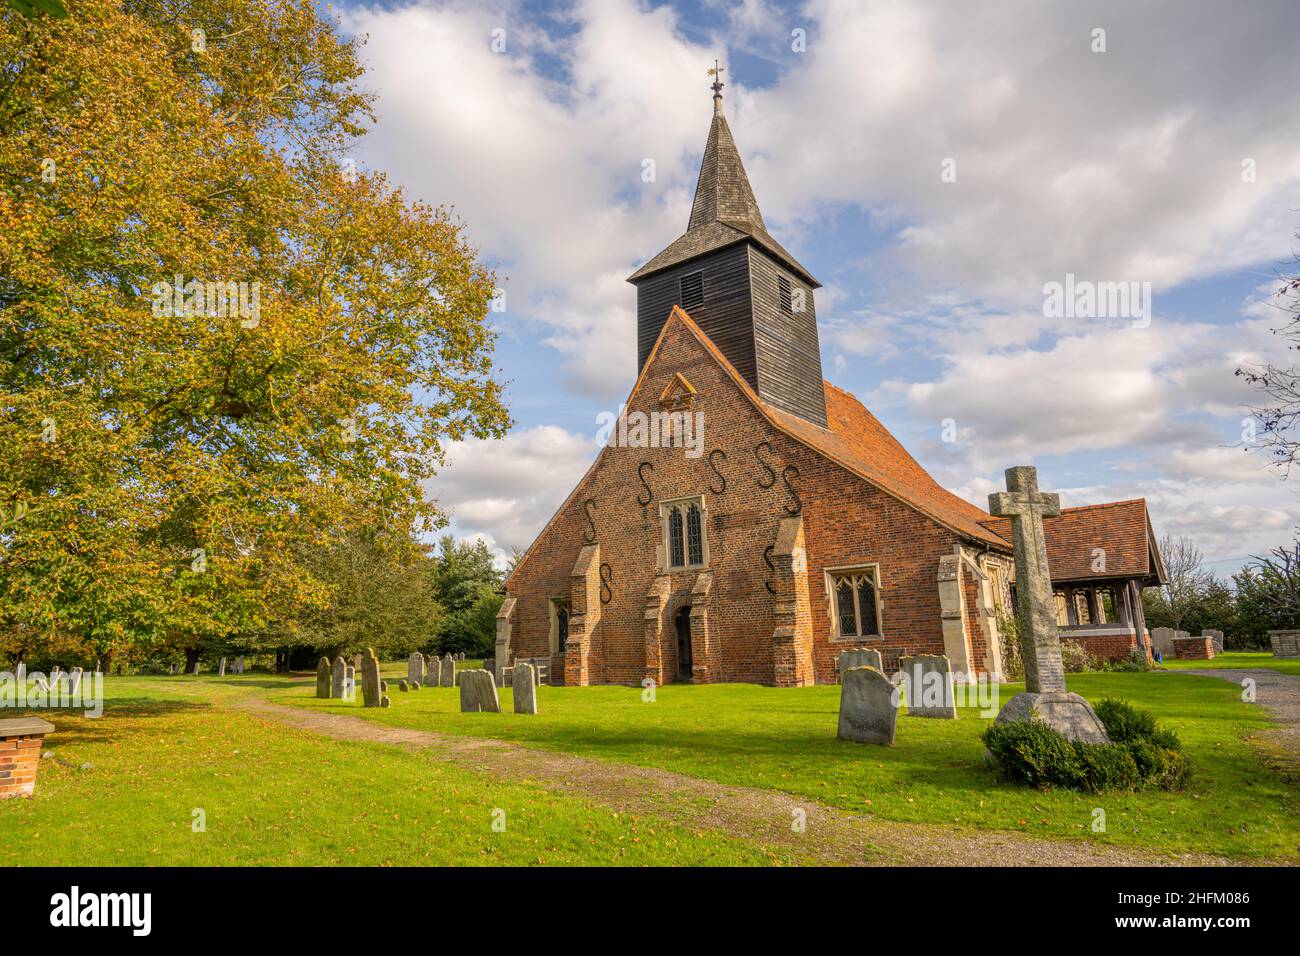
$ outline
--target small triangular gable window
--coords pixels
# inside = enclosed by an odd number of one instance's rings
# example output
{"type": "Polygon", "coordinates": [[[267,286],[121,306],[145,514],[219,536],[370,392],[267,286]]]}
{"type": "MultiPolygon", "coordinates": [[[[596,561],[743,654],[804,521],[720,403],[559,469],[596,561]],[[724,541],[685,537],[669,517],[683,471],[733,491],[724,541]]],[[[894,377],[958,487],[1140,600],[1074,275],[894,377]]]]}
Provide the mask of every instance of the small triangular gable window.
{"type": "Polygon", "coordinates": [[[672,408],[688,407],[693,405],[697,392],[688,380],[680,372],[675,374],[661,394],[659,400],[661,407],[672,408]]]}

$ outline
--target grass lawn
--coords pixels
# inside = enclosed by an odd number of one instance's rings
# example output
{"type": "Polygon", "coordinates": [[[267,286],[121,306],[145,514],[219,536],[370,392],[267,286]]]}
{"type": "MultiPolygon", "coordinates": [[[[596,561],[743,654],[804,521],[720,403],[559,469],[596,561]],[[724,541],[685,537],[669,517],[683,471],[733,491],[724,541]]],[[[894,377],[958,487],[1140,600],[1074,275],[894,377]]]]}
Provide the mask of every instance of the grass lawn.
{"type": "Polygon", "coordinates": [[[1270,652],[1254,652],[1228,651],[1217,655],[1212,660],[1184,660],[1168,659],[1164,661],[1162,666],[1167,670],[1210,669],[1267,669],[1294,676],[1300,676],[1300,658],[1274,658],[1270,652]]]}
{"type": "MultiPolygon", "coordinates": [[[[1181,852],[1200,851],[1242,858],[1281,857],[1300,862],[1300,792],[1267,767],[1244,737],[1270,726],[1265,710],[1242,702],[1234,684],[1177,673],[1104,673],[1069,675],[1070,688],[1089,699],[1120,696],[1148,709],[1180,734],[1195,765],[1191,786],[1183,792],[1089,795],[1065,791],[1040,792],[1000,782],[984,763],[980,735],[988,720],[975,709],[963,709],[957,721],[900,717],[895,748],[878,748],[837,740],[838,686],[780,689],[746,685],[667,686],[659,689],[655,703],[643,703],[639,687],[539,688],[539,716],[513,715],[510,689],[502,690],[503,714],[460,714],[457,689],[439,688],[404,694],[395,691],[395,679],[405,669],[386,665],[392,708],[365,710],[359,704],[313,699],[311,687],[298,685],[272,697],[306,707],[349,713],[390,725],[509,740],[525,745],[662,768],[720,782],[782,791],[886,819],[996,829],[1181,852]],[[1099,806],[1107,813],[1106,833],[1091,832],[1092,812],[1099,806]]],[[[1002,702],[1022,687],[1004,685],[1002,702]]]]}
{"type": "Polygon", "coordinates": [[[0,802],[0,865],[298,865],[765,864],[790,862],[785,855],[715,834],[622,815],[576,798],[550,794],[535,786],[511,784],[443,764],[426,755],[383,745],[337,741],[291,730],[244,713],[212,706],[264,685],[281,689],[287,682],[260,674],[221,680],[188,677],[108,678],[107,707],[101,719],[40,711],[58,728],[46,744],[59,759],[42,759],[35,798],[0,802]],[[193,810],[205,811],[206,832],[192,832],[193,810]],[[493,810],[505,809],[505,832],[493,832],[493,810]]]}

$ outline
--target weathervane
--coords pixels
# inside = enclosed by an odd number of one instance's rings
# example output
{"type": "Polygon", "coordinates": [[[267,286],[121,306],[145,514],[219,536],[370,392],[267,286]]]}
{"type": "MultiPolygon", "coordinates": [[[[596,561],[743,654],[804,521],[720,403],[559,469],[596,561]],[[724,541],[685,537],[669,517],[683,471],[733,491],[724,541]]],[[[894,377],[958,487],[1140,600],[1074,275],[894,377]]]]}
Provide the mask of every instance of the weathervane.
{"type": "Polygon", "coordinates": [[[715,58],[715,66],[707,70],[707,75],[713,77],[714,81],[711,87],[714,93],[715,112],[720,112],[721,108],[721,91],[725,85],[721,81],[721,74],[726,70],[720,66],[718,60],[715,58]]]}

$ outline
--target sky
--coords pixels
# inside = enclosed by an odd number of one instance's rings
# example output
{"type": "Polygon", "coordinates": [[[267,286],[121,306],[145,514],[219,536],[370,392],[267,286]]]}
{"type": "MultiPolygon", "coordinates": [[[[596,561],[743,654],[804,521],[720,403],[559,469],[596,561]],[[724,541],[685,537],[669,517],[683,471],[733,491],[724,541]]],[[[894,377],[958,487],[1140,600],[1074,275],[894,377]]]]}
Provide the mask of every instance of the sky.
{"type": "Polygon", "coordinates": [[[352,156],[362,167],[383,170],[414,199],[453,206],[504,291],[496,359],[515,424],[504,441],[461,441],[427,491],[448,512],[453,535],[484,538],[501,559],[529,544],[597,455],[598,416],[625,400],[636,376],[635,291],[625,277],[684,231],[713,106],[706,68],[722,61],[725,111],[770,231],[822,282],[816,294],[824,376],[857,395],[942,484],[984,508],[1008,465],[1037,464],[1041,488],[1059,491],[1064,507],[1144,496],[1157,533],[1190,536],[1221,576],[1293,537],[1300,512],[1300,475],[1284,482],[1251,439],[1253,393],[1236,369],[1291,360],[1272,330],[1286,319],[1273,295],[1300,248],[1300,87],[1294,80],[1293,7],[1279,2],[959,2],[659,3],[613,0],[554,4],[419,2],[333,6],[344,32],[359,37],[379,120],[352,156]],[[1078,283],[1133,283],[1149,309],[1053,310],[1047,289],[1078,283]]]}

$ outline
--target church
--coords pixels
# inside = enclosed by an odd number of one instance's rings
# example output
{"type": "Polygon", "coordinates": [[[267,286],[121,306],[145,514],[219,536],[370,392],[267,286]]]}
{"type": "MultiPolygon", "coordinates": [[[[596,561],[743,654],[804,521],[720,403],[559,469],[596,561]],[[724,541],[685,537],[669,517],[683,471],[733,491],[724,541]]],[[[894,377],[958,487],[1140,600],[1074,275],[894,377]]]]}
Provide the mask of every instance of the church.
{"type": "MultiPolygon", "coordinates": [[[[722,83],[714,76],[712,117],[686,231],[629,277],[637,296],[637,377],[620,421],[591,467],[514,567],[497,620],[496,675],[518,660],[541,664],[549,682],[561,685],[741,682],[787,687],[837,682],[840,651],[878,649],[888,671],[906,654],[946,654],[957,674],[1002,677],[1006,625],[1016,598],[1009,524],[941,487],[856,397],[822,379],[813,274],[768,232],[722,108],[722,83]]],[[[1164,583],[1164,572],[1145,502],[1139,499],[1069,508],[1044,523],[1061,637],[1109,660],[1149,653],[1140,589],[1164,583]]]]}

